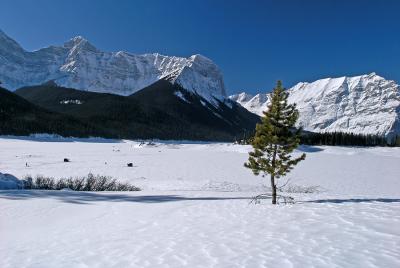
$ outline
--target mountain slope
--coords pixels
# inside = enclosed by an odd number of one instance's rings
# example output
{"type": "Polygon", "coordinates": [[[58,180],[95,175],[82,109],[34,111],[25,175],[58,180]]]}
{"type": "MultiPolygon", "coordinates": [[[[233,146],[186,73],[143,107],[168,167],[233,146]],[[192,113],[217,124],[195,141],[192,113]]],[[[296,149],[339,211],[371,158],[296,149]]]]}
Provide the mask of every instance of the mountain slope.
{"type": "Polygon", "coordinates": [[[112,135],[122,138],[150,138],[173,139],[208,140],[232,140],[252,130],[260,118],[249,112],[231,100],[220,101],[215,98],[213,103],[200,96],[166,80],[160,80],[155,83],[141,90],[130,96],[122,96],[111,94],[97,93],[46,85],[22,88],[16,91],[17,94],[38,105],[47,109],[76,117],[90,122],[109,131],[112,135]]]}
{"type": "Polygon", "coordinates": [[[33,104],[11,92],[5,89],[0,87],[0,135],[27,135],[35,133],[52,133],[67,136],[83,137],[92,136],[108,136],[106,132],[89,123],[78,120],[72,117],[48,111],[33,104]]]}
{"type": "Polygon", "coordinates": [[[78,118],[107,130],[107,135],[123,138],[195,139],[204,140],[231,140],[253,130],[259,118],[227,98],[222,75],[218,67],[209,59],[201,55],[196,55],[186,58],[165,56],[158,54],[136,55],[124,52],[102,52],[80,36],[73,38],[62,46],[53,46],[30,52],[26,51],[16,42],[0,31],[0,81],[12,89],[21,88],[15,92],[31,102],[46,109],[78,118]]]}
{"type": "Polygon", "coordinates": [[[267,93],[261,93],[254,95],[249,94],[244,92],[242,92],[242,93],[234,95],[229,96],[230,99],[237,102],[249,111],[258,115],[262,116],[262,112],[268,109],[268,105],[270,103],[269,94],[267,93]]]}
{"type": "Polygon", "coordinates": [[[31,52],[26,51],[17,43],[0,30],[0,79],[6,87],[13,90],[25,86],[37,85],[52,81],[61,86],[96,92],[111,93],[127,96],[162,79],[167,79],[173,83],[181,86],[187,90],[194,92],[211,101],[215,98],[222,99],[226,96],[222,74],[218,67],[209,59],[201,55],[196,55],[186,58],[156,54],[149,54],[137,55],[125,52],[104,52],[97,49],[85,39],[80,36],[73,38],[61,46],[52,46],[31,52]]]}
{"type": "Polygon", "coordinates": [[[252,131],[260,118],[250,113],[234,102],[227,99],[222,101],[217,99],[210,101],[204,98],[200,95],[187,90],[180,86],[164,80],[161,80],[129,97],[136,100],[149,110],[162,109],[173,116],[189,122],[189,124],[196,124],[200,123],[206,126],[228,132],[234,135],[241,135],[245,131],[252,131]]]}
{"type": "MultiPolygon", "coordinates": [[[[350,132],[358,134],[374,134],[392,136],[396,134],[400,134],[400,87],[393,81],[385,79],[373,73],[370,74],[352,77],[329,78],[320,80],[310,83],[299,83],[288,90],[289,94],[289,102],[296,103],[300,114],[298,125],[309,131],[318,132],[350,132]]],[[[270,102],[268,94],[259,94],[248,99],[235,95],[230,97],[253,113],[261,115],[263,110],[265,110],[270,102]]],[[[241,96],[245,96],[242,92],[241,96]]]]}

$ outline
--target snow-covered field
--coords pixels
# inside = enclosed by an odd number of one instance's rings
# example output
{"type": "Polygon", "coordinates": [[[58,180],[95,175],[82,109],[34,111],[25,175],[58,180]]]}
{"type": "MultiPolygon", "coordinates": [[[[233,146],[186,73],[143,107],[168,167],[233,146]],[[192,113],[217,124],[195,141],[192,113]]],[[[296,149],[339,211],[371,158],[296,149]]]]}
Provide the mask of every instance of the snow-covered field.
{"type": "Polygon", "coordinates": [[[88,192],[0,190],[0,267],[237,267],[400,267],[400,148],[301,147],[307,154],[307,159],[299,164],[289,176],[290,181],[283,190],[297,192],[311,187],[318,190],[313,193],[281,193],[296,197],[296,204],[272,206],[269,200],[263,200],[260,205],[249,204],[251,197],[266,190],[269,181],[265,178],[253,176],[251,172],[242,166],[251,147],[231,144],[183,143],[157,143],[151,146],[129,141],[85,140],[61,140],[0,138],[0,172],[9,173],[19,178],[29,174],[59,177],[80,176],[90,173],[108,175],[141,187],[143,192],[88,192]],[[69,158],[72,162],[64,163],[63,158],[69,158]],[[134,163],[132,168],[125,166],[129,162],[134,163]]]}

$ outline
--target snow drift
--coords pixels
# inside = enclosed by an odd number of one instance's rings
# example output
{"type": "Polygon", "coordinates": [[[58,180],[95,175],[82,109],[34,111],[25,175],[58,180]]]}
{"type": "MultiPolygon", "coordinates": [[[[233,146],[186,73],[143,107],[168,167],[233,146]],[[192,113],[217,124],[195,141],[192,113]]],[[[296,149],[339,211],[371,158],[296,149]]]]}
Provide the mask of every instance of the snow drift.
{"type": "Polygon", "coordinates": [[[0,173],[0,190],[19,189],[23,188],[23,181],[20,180],[14,176],[10,174],[6,174],[0,173]]]}

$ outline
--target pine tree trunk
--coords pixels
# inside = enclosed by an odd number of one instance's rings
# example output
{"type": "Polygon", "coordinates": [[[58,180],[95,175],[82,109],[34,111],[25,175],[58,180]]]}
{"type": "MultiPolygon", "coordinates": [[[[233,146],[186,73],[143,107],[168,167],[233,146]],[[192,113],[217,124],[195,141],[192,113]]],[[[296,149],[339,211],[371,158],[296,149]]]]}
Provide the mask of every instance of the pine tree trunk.
{"type": "MultiPolygon", "coordinates": [[[[271,181],[272,199],[272,204],[276,204],[276,188],[275,179],[275,175],[271,175],[271,181]]],[[[276,161],[277,150],[277,146],[275,143],[274,147],[274,151],[273,155],[272,164],[274,170],[276,169],[276,165],[275,161],[276,161]]]]}
{"type": "Polygon", "coordinates": [[[274,175],[271,175],[271,181],[272,197],[272,204],[276,204],[277,200],[275,199],[277,199],[276,186],[274,179],[274,175]]]}

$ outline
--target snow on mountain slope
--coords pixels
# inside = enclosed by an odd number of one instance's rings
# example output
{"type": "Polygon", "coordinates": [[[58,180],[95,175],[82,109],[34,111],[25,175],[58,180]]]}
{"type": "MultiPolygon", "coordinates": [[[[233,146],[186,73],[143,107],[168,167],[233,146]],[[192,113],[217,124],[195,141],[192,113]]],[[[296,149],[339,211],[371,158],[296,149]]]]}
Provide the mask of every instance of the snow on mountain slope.
{"type": "MultiPolygon", "coordinates": [[[[352,77],[329,78],[323,79],[310,83],[299,83],[289,89],[289,102],[296,103],[300,114],[298,124],[306,130],[318,132],[332,132],[336,131],[366,134],[392,135],[400,132],[400,87],[394,81],[385,79],[372,72],[371,74],[352,77]]],[[[229,97],[236,101],[250,111],[259,115],[266,109],[270,101],[267,94],[258,94],[250,99],[240,99],[236,95],[229,97]]]]}
{"type": "Polygon", "coordinates": [[[229,96],[230,99],[237,102],[242,103],[248,102],[250,100],[254,97],[253,95],[243,92],[241,93],[229,96]]]}
{"type": "Polygon", "coordinates": [[[230,99],[235,101],[237,102],[249,111],[261,116],[263,111],[267,109],[268,105],[270,102],[268,93],[260,93],[253,96],[253,95],[242,92],[242,93],[230,96],[229,97],[230,99]]]}
{"type": "Polygon", "coordinates": [[[81,36],[71,39],[62,46],[52,46],[31,52],[26,51],[17,43],[0,30],[0,80],[6,88],[14,90],[23,86],[36,85],[52,81],[61,86],[97,92],[105,92],[123,95],[129,95],[164,78],[180,85],[184,88],[200,95],[211,101],[213,97],[221,99],[226,96],[222,73],[216,65],[209,59],[199,54],[186,58],[156,54],[149,54],[137,55],[124,52],[101,52],[81,36]]]}

